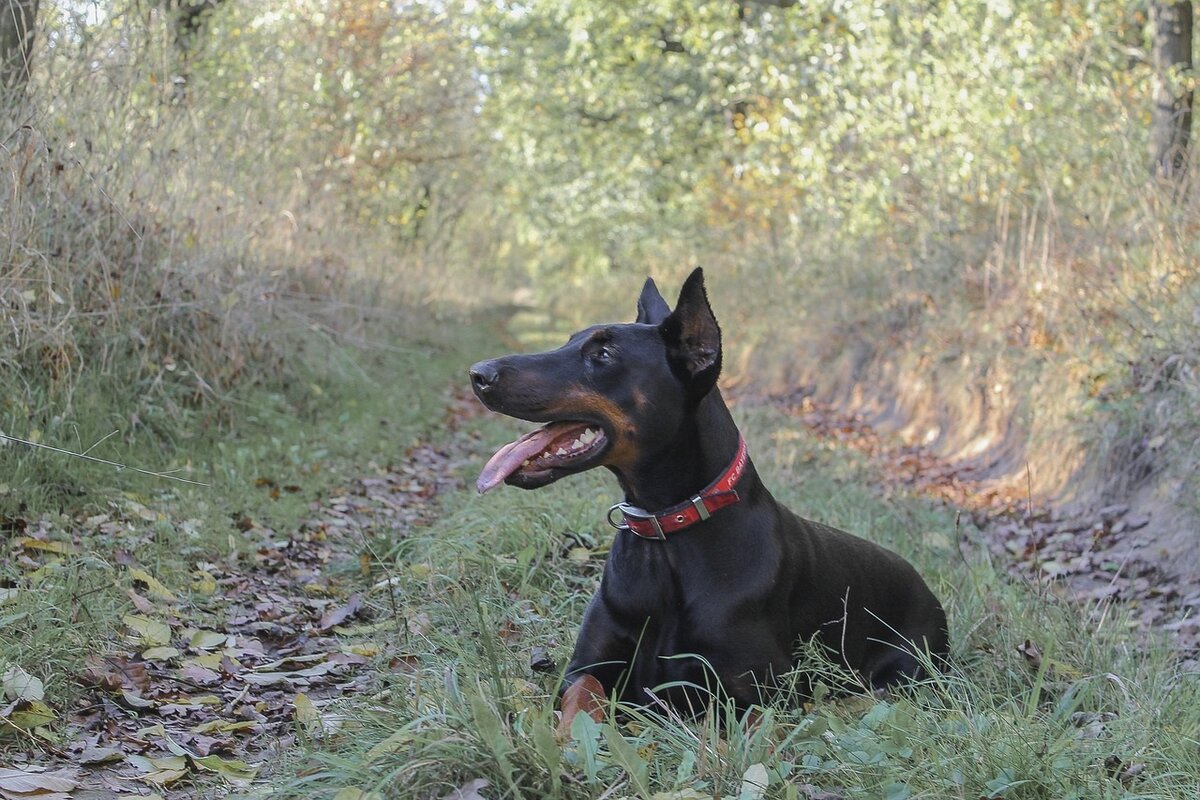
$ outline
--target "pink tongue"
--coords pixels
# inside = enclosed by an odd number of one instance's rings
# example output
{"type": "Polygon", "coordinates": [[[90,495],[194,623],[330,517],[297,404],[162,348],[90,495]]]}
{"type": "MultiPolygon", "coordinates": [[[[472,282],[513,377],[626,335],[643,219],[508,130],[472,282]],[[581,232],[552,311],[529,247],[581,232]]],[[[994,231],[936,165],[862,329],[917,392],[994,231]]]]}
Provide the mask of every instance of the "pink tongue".
{"type": "Polygon", "coordinates": [[[506,445],[496,452],[483,468],[477,480],[477,490],[481,493],[485,493],[498,485],[519,469],[524,462],[545,450],[553,441],[564,433],[581,425],[577,422],[555,422],[529,433],[517,440],[506,445]]]}

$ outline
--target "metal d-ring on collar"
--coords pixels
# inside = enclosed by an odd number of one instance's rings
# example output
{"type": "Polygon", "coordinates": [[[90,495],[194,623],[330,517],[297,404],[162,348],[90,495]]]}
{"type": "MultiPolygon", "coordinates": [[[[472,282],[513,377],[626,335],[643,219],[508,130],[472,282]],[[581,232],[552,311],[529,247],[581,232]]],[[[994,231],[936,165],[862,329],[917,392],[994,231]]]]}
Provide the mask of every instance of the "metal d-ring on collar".
{"type": "MultiPolygon", "coordinates": [[[[643,509],[624,502],[618,502],[610,507],[606,516],[608,523],[617,530],[632,530],[626,519],[631,518],[649,520],[653,526],[656,536],[652,537],[658,540],[665,540],[666,536],[656,516],[643,509]],[[621,521],[614,521],[613,514],[619,511],[621,515],[621,521]]],[[[707,518],[707,510],[704,517],[707,518]]]]}

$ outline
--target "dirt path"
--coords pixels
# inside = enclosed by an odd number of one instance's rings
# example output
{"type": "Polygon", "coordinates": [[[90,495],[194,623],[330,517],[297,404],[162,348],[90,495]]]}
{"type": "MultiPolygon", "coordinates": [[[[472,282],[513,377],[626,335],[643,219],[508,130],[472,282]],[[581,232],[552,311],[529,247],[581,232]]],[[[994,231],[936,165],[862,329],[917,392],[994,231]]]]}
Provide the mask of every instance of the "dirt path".
{"type": "MultiPolygon", "coordinates": [[[[275,531],[246,516],[234,521],[241,543],[227,559],[195,563],[187,596],[162,584],[136,558],[136,542],[120,538],[155,512],[132,503],[98,517],[76,520],[72,534],[78,544],[106,535],[114,541],[113,557],[132,577],[123,641],[116,648],[89,656],[84,669],[72,678],[85,689],[68,716],[64,739],[31,744],[17,763],[0,765],[0,797],[29,796],[3,793],[4,767],[29,770],[33,780],[63,789],[56,797],[94,800],[154,794],[166,798],[215,797],[229,787],[251,786],[297,739],[340,724],[331,708],[344,698],[372,696],[387,673],[412,670],[416,654],[406,650],[408,636],[425,625],[420,610],[396,603],[383,553],[434,517],[442,493],[460,488],[467,463],[478,460],[467,438],[451,435],[463,418],[479,412],[473,399],[456,393],[448,399],[443,437],[413,447],[391,467],[378,467],[310,505],[308,518],[293,531],[275,531]]],[[[1137,537],[1148,521],[1116,506],[1076,516],[1029,503],[921,450],[885,441],[860,420],[813,404],[807,399],[742,397],[742,404],[768,403],[794,416],[816,435],[866,454],[886,479],[880,490],[911,492],[940,499],[968,516],[960,546],[976,556],[982,548],[1017,579],[1042,581],[1079,600],[1090,613],[1103,614],[1109,603],[1126,603],[1143,626],[1168,632],[1185,657],[1200,650],[1200,629],[1187,614],[1200,600],[1200,587],[1182,585],[1137,555],[1137,537]]],[[[293,490],[266,482],[262,487],[268,494],[293,490]]]]}
{"type": "Polygon", "coordinates": [[[1194,612],[1200,607],[1200,587],[1172,574],[1146,552],[1152,543],[1146,535],[1149,516],[1132,512],[1126,504],[1094,509],[1074,510],[1030,502],[1026,492],[975,478],[970,470],[941,460],[925,449],[884,439],[860,418],[814,403],[809,397],[742,398],[745,403],[768,403],[799,419],[814,434],[865,454],[885,477],[884,490],[901,490],[935,498],[963,512],[973,525],[965,526],[960,546],[972,556],[983,548],[1016,579],[1042,582],[1078,602],[1099,620],[1113,602],[1129,607],[1140,631],[1165,631],[1183,658],[1194,662],[1200,654],[1200,620],[1194,612]]]}
{"type": "MultiPolygon", "coordinates": [[[[274,531],[247,515],[234,521],[242,542],[227,559],[196,564],[187,596],[162,584],[136,561],[136,548],[117,551],[133,580],[123,642],[117,648],[88,656],[84,670],[72,678],[85,689],[68,713],[62,744],[42,739],[0,769],[0,798],[44,796],[6,793],[4,780],[22,781],[12,770],[27,772],[31,785],[60,791],[46,796],[91,800],[156,795],[166,798],[214,797],[250,784],[300,736],[337,726],[340,720],[324,708],[344,698],[376,692],[383,671],[411,671],[414,659],[405,650],[409,633],[423,625],[420,611],[397,606],[381,554],[433,517],[444,492],[461,487],[460,467],[462,440],[444,436],[445,447],[425,443],[413,447],[390,467],[378,467],[310,506],[310,516],[293,531],[274,531]]],[[[94,542],[98,531],[134,528],[121,512],[77,521],[76,537],[94,542]]],[[[460,398],[450,401],[449,417],[469,412],[460,398]]],[[[266,483],[262,487],[268,494],[295,490],[266,483]]]]}

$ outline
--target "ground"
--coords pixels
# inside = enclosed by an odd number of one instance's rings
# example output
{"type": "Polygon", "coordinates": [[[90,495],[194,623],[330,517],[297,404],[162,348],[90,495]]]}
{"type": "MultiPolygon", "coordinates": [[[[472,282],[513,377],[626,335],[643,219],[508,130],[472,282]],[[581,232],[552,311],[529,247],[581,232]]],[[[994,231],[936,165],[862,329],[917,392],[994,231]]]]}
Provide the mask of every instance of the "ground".
{"type": "MultiPolygon", "coordinates": [[[[608,545],[601,514],[616,488],[598,474],[554,491],[567,516],[558,519],[537,493],[505,492],[470,500],[472,478],[506,430],[467,394],[456,357],[432,373],[422,426],[377,435],[405,445],[390,460],[300,458],[301,470],[259,474],[237,507],[223,504],[225,544],[208,542],[212,519],[179,517],[176,504],[133,494],[114,495],[98,513],[6,517],[3,566],[24,579],[0,583],[0,611],[6,625],[43,630],[29,615],[49,614],[50,627],[94,624],[84,652],[54,655],[45,668],[19,654],[3,674],[0,798],[206,797],[246,791],[292,797],[325,796],[333,767],[322,753],[364,742],[353,763],[401,763],[396,773],[420,769],[419,731],[460,704],[474,733],[503,741],[505,720],[550,713],[554,683],[608,545]],[[66,607],[39,606],[28,594],[55,582],[66,585],[66,607]],[[488,680],[494,688],[473,696],[468,683],[488,680]],[[421,699],[431,679],[445,697],[421,699]],[[302,476],[329,468],[315,489],[302,476]],[[88,597],[113,592],[118,594],[94,609],[88,597]]],[[[739,389],[732,400],[767,475],[796,481],[782,496],[801,512],[859,529],[887,514],[908,552],[956,553],[964,564],[988,562],[1012,582],[1067,598],[1087,625],[1100,625],[1110,616],[1136,648],[1148,643],[1147,630],[1169,631],[1178,650],[1190,653],[1196,633],[1184,614],[1195,590],[1163,586],[1161,573],[1119,550],[1144,522],[1118,506],[1082,519],[998,496],[919,449],[896,445],[838,410],[739,389]],[[815,495],[832,505],[812,515],[815,495]]],[[[1000,608],[986,607],[1010,631],[981,643],[970,599],[949,597],[958,659],[1022,665],[1033,675],[1071,674],[1052,634],[1027,633],[1000,608]]],[[[492,797],[456,754],[454,770],[425,785],[419,796],[492,797]]],[[[642,761],[606,733],[609,748],[628,776],[608,788],[650,786],[642,761]]],[[[1062,725],[1108,737],[1114,711],[1081,711],[1062,725]]],[[[1105,780],[1124,787],[1146,769],[1144,760],[1121,754],[1105,780]]],[[[851,797],[807,777],[789,785],[809,797],[851,797]]],[[[333,783],[344,800],[376,791],[343,774],[333,783]]],[[[841,705],[834,710],[875,726],[882,712],[841,705]]],[[[990,778],[996,787],[1017,781],[1002,769],[990,778]]],[[[933,582],[943,596],[953,592],[943,571],[933,582]]],[[[743,782],[762,761],[734,768],[743,782]]],[[[340,435],[335,424],[305,446],[340,435]]],[[[357,424],[379,426],[373,406],[357,424]]]]}
{"type": "MultiPolygon", "coordinates": [[[[1166,633],[1179,653],[1190,661],[1200,652],[1200,623],[1192,611],[1200,602],[1200,583],[1196,576],[1173,570],[1169,549],[1158,546],[1155,532],[1147,529],[1151,517],[1123,502],[1096,508],[1039,500],[997,487],[995,480],[975,478],[971,469],[942,460],[920,446],[907,445],[879,434],[856,415],[804,399],[773,398],[769,400],[799,417],[813,434],[868,455],[878,469],[883,493],[899,488],[936,498],[962,514],[966,521],[959,543],[964,550],[982,549],[1016,579],[1042,583],[1099,617],[1114,602],[1131,609],[1139,631],[1166,633]]],[[[1172,535],[1169,526],[1155,529],[1172,535]]],[[[759,398],[748,397],[748,403],[762,402],[759,398]]]]}

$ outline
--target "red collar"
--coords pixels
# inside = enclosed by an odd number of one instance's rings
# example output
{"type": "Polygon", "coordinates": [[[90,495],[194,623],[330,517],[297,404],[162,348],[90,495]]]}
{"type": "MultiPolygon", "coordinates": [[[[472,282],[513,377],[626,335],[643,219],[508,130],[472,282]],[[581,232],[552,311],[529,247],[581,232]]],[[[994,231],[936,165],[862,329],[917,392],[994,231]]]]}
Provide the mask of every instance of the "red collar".
{"type": "Polygon", "coordinates": [[[745,439],[739,434],[738,450],[732,461],[722,474],[700,493],[661,512],[650,512],[623,502],[612,506],[607,514],[609,523],[619,530],[628,530],[642,538],[660,540],[666,540],[666,535],[678,532],[708,518],[716,510],[739,502],[740,498],[735,488],[743,474],[748,461],[748,452],[745,439]],[[620,512],[623,518],[621,522],[614,521],[614,512],[620,512]]]}

